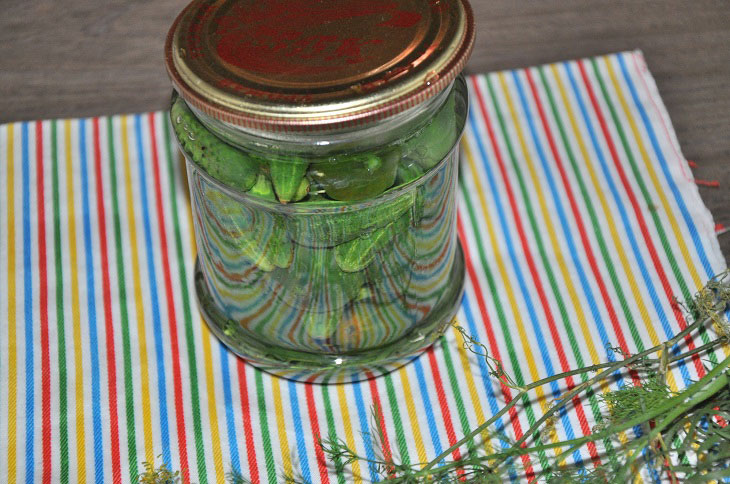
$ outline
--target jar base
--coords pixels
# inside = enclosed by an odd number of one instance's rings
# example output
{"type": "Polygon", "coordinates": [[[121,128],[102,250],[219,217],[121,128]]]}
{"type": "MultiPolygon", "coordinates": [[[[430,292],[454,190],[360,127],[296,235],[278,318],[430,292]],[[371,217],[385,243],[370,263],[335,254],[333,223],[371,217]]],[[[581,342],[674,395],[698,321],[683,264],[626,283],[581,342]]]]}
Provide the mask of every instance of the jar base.
{"type": "Polygon", "coordinates": [[[400,338],[380,347],[338,354],[324,354],[274,346],[270,343],[257,340],[256,335],[222,313],[216,306],[210,294],[198,258],[195,265],[195,289],[200,311],[209,328],[232,352],[260,369],[284,378],[312,383],[332,383],[355,382],[370,379],[394,371],[417,357],[430,346],[445,332],[459,308],[464,289],[465,267],[464,254],[458,237],[456,251],[449,277],[448,292],[439,304],[432,309],[427,316],[400,338]]]}

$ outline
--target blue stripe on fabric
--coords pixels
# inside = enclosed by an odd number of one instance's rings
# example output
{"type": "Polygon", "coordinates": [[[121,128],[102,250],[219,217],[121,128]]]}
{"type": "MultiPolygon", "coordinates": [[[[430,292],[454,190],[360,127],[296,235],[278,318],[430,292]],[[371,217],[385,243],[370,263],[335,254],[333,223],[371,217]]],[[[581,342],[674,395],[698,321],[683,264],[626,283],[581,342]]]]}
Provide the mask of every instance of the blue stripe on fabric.
{"type": "MultiPolygon", "coordinates": [[[[486,173],[497,212],[505,239],[507,248],[528,312],[544,365],[548,375],[555,375],[554,371],[544,336],[543,337],[540,321],[537,315],[518,260],[515,251],[510,228],[501,201],[498,196],[499,192],[485,147],[481,136],[474,136],[477,144],[482,163],[486,173]]],[[[567,412],[563,406],[559,412],[568,439],[573,439],[575,435],[567,412]]],[[[473,133],[478,133],[476,122],[473,111],[469,110],[469,120],[473,133]]],[[[561,393],[557,382],[551,382],[550,386],[554,397],[558,398],[561,393]]],[[[582,459],[578,450],[573,454],[576,465],[582,465],[582,459]]],[[[500,148],[495,146],[495,151],[500,148]]]]}
{"type": "Polygon", "coordinates": [[[163,462],[171,468],[170,440],[169,436],[167,404],[166,396],[165,361],[160,311],[156,278],[155,255],[153,248],[145,166],[145,159],[141,121],[141,117],[138,113],[135,117],[135,125],[136,143],[138,154],[138,166],[140,191],[143,209],[143,217],[147,255],[147,261],[151,300],[157,367],[158,391],[162,450],[163,462]]]}
{"type": "Polygon", "coordinates": [[[232,472],[238,475],[241,473],[240,462],[240,458],[238,450],[233,403],[231,388],[234,384],[229,369],[229,353],[223,344],[218,342],[221,365],[222,380],[225,382],[223,386],[227,431],[230,451],[231,467],[232,472]]]}
{"type": "MultiPolygon", "coordinates": [[[[643,259],[627,214],[606,162],[605,156],[597,138],[596,132],[589,115],[569,63],[565,62],[563,66],[568,76],[569,80],[594,148],[610,191],[620,214],[625,233],[628,239],[653,305],[657,313],[666,337],[671,340],[673,333],[665,312],[660,302],[653,283],[643,259]]],[[[678,365],[685,384],[688,385],[692,383],[684,361],[680,361],[678,365]]],[[[680,350],[676,344],[672,349],[675,354],[680,350]]]]}
{"type": "Polygon", "coordinates": [[[88,174],[88,159],[86,145],[86,119],[80,119],[79,124],[79,149],[81,164],[81,192],[82,198],[85,251],[89,336],[89,342],[91,362],[91,381],[94,448],[95,482],[102,483],[104,478],[103,438],[101,422],[101,393],[100,388],[101,384],[97,328],[95,285],[93,254],[95,253],[92,240],[91,229],[88,174]]]}
{"type": "Polygon", "coordinates": [[[30,189],[30,167],[28,123],[22,123],[21,129],[22,135],[22,165],[23,219],[23,246],[24,292],[25,340],[25,359],[26,397],[25,401],[26,435],[25,449],[26,453],[26,482],[31,484],[34,480],[34,389],[35,380],[34,376],[33,299],[33,277],[31,255],[32,244],[31,240],[30,189]]]}
{"type": "MultiPolygon", "coordinates": [[[[438,433],[438,429],[432,408],[430,397],[428,391],[428,385],[426,382],[420,358],[415,358],[412,360],[416,372],[419,388],[422,398],[424,410],[425,410],[430,434],[434,448],[435,454],[437,455],[442,453],[442,447],[438,433]]],[[[445,461],[443,459],[439,462],[439,466],[444,465],[445,461]]]]}
{"type": "Polygon", "coordinates": [[[361,432],[368,462],[368,466],[371,482],[379,482],[379,477],[375,464],[374,465],[375,456],[372,444],[372,438],[369,427],[367,413],[364,404],[361,387],[361,383],[357,382],[355,376],[355,382],[353,382],[353,391],[355,398],[358,414],[361,432]]]}
{"type": "MultiPolygon", "coordinates": [[[[572,260],[578,274],[583,291],[589,303],[590,310],[596,322],[602,344],[607,351],[607,356],[610,361],[615,361],[614,352],[607,348],[612,344],[608,337],[604,323],[589,282],[582,265],[576,245],[572,235],[569,223],[552,174],[551,168],[536,130],[534,119],[524,92],[523,86],[516,71],[513,71],[513,78],[519,94],[520,101],[526,116],[534,145],[537,151],[556,207],[563,232],[567,242],[572,260]]],[[[623,379],[617,371],[616,378],[619,385],[623,385],[623,379]]]]}
{"type": "MultiPolygon", "coordinates": [[[[483,385],[485,389],[491,414],[494,415],[499,412],[500,408],[497,402],[492,383],[492,377],[490,374],[484,358],[477,358],[483,385]]],[[[470,333],[470,336],[476,341],[481,343],[478,330],[472,313],[468,295],[465,292],[462,298],[462,306],[470,333]]],[[[495,421],[495,426],[500,435],[506,435],[504,421],[500,418],[495,421]]],[[[508,459],[510,480],[514,482],[517,478],[512,462],[512,458],[508,459]]],[[[503,449],[508,449],[511,445],[506,439],[500,438],[500,444],[503,449]]]]}
{"type": "Polygon", "coordinates": [[[714,272],[705,252],[701,239],[695,225],[676,184],[669,170],[668,164],[662,151],[655,132],[644,107],[639,98],[635,85],[628,72],[624,59],[624,54],[618,54],[617,57],[624,77],[631,93],[634,103],[638,110],[650,139],[666,180],[670,188],[694,243],[696,251],[709,278],[714,277],[714,272]]]}
{"type": "Polygon", "coordinates": [[[311,476],[306,446],[299,409],[299,403],[297,393],[297,386],[295,382],[289,379],[288,385],[291,409],[292,413],[292,418],[295,430],[297,445],[297,449],[299,457],[299,466],[304,482],[311,482],[311,476]]]}

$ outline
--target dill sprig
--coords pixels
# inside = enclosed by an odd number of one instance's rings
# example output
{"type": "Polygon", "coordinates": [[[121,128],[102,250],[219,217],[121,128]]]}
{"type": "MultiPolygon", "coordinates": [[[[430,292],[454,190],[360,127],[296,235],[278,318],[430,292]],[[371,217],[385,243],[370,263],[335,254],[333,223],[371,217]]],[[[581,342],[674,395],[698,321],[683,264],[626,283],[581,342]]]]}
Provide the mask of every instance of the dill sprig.
{"type": "Polygon", "coordinates": [[[680,361],[703,354],[728,342],[730,330],[724,314],[730,302],[730,287],[726,272],[714,278],[683,306],[691,324],[668,341],[633,355],[624,354],[620,349],[610,348],[623,357],[619,361],[597,364],[554,375],[525,385],[519,385],[505,370],[501,362],[490,355],[488,349],[455,323],[456,329],[463,335],[465,349],[484,360],[492,376],[518,392],[502,409],[427,463],[406,464],[361,456],[340,439],[328,439],[321,442],[324,453],[331,460],[347,466],[356,461],[375,465],[382,477],[396,483],[454,482],[502,482],[510,479],[522,455],[536,456],[540,452],[558,449],[548,466],[529,476],[522,468],[522,476],[552,483],[573,482],[630,482],[640,475],[651,482],[704,482],[730,475],[730,426],[730,357],[710,367],[706,375],[683,390],[673,393],[666,383],[666,373],[680,361]],[[545,442],[541,437],[554,425],[559,412],[577,397],[614,377],[617,372],[630,372],[637,377],[624,387],[600,395],[604,416],[588,436],[555,442],[545,442]],[[493,428],[497,421],[537,388],[581,373],[590,376],[552,402],[547,411],[517,440],[510,440],[493,428]],[[590,442],[599,442],[609,438],[614,445],[602,455],[611,458],[591,468],[565,464],[567,458],[590,442]],[[510,443],[509,447],[489,454],[477,451],[468,452],[459,460],[449,460],[453,452],[480,438],[485,434],[510,443]],[[688,336],[709,325],[717,336],[714,340],[693,349],[679,350],[688,336]],[[617,438],[624,431],[633,431],[634,437],[624,443],[617,438]]]}
{"type": "MultiPolygon", "coordinates": [[[[666,374],[680,362],[699,357],[730,342],[730,328],[725,313],[730,307],[730,286],[727,271],[712,279],[689,302],[676,304],[687,313],[688,327],[661,344],[632,355],[626,354],[619,348],[607,348],[623,358],[553,375],[521,386],[509,375],[500,361],[490,355],[487,348],[454,322],[454,326],[463,336],[465,350],[485,361],[491,376],[517,393],[504,407],[453,445],[427,462],[405,464],[384,451],[384,434],[379,422],[380,409],[374,407],[372,413],[374,435],[369,436],[378,450],[374,458],[360,455],[343,440],[334,438],[320,440],[319,445],[335,472],[352,475],[352,464],[357,461],[375,469],[382,479],[397,484],[444,483],[500,483],[520,477],[552,484],[633,482],[640,477],[650,482],[693,483],[724,480],[730,473],[730,356],[717,363],[702,360],[707,374],[681,391],[673,392],[666,383],[666,374]],[[597,394],[603,413],[589,435],[550,443],[544,436],[552,431],[560,411],[569,411],[568,405],[583,394],[611,382],[618,372],[630,374],[629,383],[618,389],[597,394]],[[584,375],[584,380],[550,403],[546,412],[516,440],[496,430],[495,423],[538,388],[575,375],[584,375]],[[591,466],[567,464],[568,457],[590,443],[609,442],[591,466]],[[711,341],[689,350],[685,344],[689,335],[711,328],[717,336],[711,341]],[[539,453],[546,455],[546,451],[553,451],[547,466],[525,469],[520,456],[529,456],[536,467],[539,453]],[[468,445],[486,439],[501,442],[494,452],[486,453],[483,446],[468,445]],[[460,459],[449,459],[453,452],[463,446],[478,450],[466,451],[460,459]],[[619,439],[624,431],[633,434],[629,439],[619,439]]],[[[177,475],[145,464],[146,471],[139,481],[150,484],[176,483],[177,475]]],[[[230,484],[241,484],[249,482],[239,473],[229,475],[230,484]]],[[[285,475],[284,480],[293,484],[307,484],[301,476],[285,475]]]]}
{"type": "MultiPolygon", "coordinates": [[[[171,471],[164,462],[158,468],[154,462],[146,462],[143,463],[144,472],[139,477],[139,483],[144,484],[178,484],[180,481],[180,475],[179,471],[171,471]]],[[[157,458],[162,459],[161,454],[157,458]]]]}

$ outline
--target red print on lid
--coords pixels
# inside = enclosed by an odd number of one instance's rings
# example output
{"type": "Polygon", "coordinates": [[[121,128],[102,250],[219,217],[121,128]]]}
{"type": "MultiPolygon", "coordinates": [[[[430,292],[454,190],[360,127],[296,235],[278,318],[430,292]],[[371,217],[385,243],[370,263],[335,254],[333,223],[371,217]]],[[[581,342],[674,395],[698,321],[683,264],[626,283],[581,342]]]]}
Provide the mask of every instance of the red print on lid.
{"type": "Polygon", "coordinates": [[[463,66],[473,44],[473,20],[465,0],[194,0],[178,18],[170,31],[166,48],[167,66],[176,88],[190,103],[214,116],[242,125],[277,124],[290,126],[345,121],[396,112],[425,99],[447,85],[463,66]]]}

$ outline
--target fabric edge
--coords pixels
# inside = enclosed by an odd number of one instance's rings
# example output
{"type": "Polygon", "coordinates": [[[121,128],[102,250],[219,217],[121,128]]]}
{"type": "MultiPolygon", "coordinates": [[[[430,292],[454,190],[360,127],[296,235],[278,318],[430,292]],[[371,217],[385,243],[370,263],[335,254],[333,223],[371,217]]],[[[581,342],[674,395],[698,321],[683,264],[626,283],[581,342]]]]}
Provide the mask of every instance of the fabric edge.
{"type": "Polygon", "coordinates": [[[727,262],[720,246],[718,237],[715,231],[715,222],[713,214],[707,207],[700,193],[697,185],[691,181],[693,177],[692,171],[686,158],[683,153],[672,122],[655,80],[647,64],[642,49],[625,52],[637,60],[639,69],[648,89],[665,129],[676,156],[671,157],[677,161],[668,161],[678,164],[681,172],[689,182],[683,184],[687,186],[687,194],[694,198],[693,209],[697,211],[701,218],[696,218],[695,221],[708,242],[708,248],[713,266],[718,268],[718,272],[727,268],[727,262]]]}

